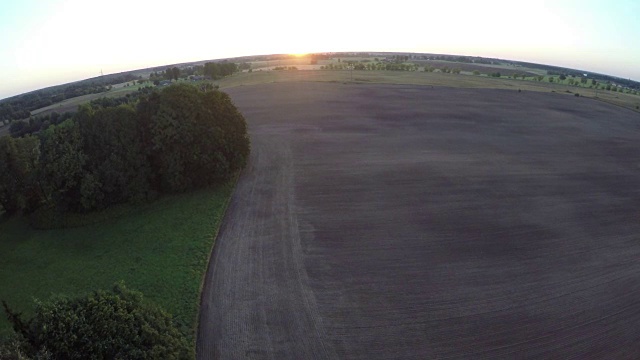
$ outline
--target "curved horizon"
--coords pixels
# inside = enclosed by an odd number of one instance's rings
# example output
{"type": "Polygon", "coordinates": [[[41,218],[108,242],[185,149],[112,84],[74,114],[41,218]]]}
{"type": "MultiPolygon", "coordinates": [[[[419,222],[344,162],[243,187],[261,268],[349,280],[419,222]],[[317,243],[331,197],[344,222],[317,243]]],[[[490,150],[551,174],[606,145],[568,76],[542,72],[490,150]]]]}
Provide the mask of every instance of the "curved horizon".
{"type": "Polygon", "coordinates": [[[332,0],[312,6],[304,6],[290,0],[278,0],[266,3],[250,0],[239,7],[229,3],[214,4],[195,0],[186,0],[175,6],[160,6],[150,1],[129,2],[117,0],[101,8],[81,0],[27,0],[0,4],[0,32],[11,35],[0,43],[0,99],[43,88],[107,74],[172,64],[263,54],[337,52],[389,52],[451,54],[513,60],[575,69],[640,81],[640,48],[631,46],[640,35],[640,26],[634,15],[640,12],[640,3],[632,0],[610,2],[591,0],[540,1],[515,3],[503,0],[492,0],[483,2],[463,1],[452,6],[411,1],[394,8],[382,8],[358,1],[345,4],[332,0]]]}

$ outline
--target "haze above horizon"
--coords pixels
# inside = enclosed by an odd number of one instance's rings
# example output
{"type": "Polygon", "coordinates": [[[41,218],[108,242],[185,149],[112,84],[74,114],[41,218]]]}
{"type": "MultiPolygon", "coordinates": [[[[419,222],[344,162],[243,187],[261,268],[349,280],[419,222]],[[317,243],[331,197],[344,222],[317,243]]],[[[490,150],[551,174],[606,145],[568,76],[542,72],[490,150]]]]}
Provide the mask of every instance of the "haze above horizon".
{"type": "Polygon", "coordinates": [[[455,5],[417,1],[401,2],[392,7],[378,5],[372,2],[355,1],[344,3],[336,0],[308,3],[278,0],[268,2],[251,0],[239,4],[189,0],[167,5],[148,0],[136,1],[113,0],[107,4],[81,0],[25,0],[0,2],[0,33],[4,34],[0,46],[0,99],[50,86],[97,76],[102,70],[106,74],[149,67],[202,60],[264,54],[360,51],[433,53],[489,57],[531,62],[585,70],[640,81],[640,47],[635,44],[640,35],[640,22],[635,20],[640,11],[640,2],[636,0],[604,1],[576,1],[572,0],[516,2],[510,1],[461,1],[455,5]]]}

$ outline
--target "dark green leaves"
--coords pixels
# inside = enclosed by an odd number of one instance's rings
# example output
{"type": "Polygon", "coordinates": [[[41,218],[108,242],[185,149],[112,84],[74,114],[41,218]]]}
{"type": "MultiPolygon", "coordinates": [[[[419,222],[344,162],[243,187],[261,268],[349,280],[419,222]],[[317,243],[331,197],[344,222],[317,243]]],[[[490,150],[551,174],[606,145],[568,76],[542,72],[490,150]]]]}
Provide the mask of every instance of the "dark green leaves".
{"type": "Polygon", "coordinates": [[[225,181],[245,165],[249,152],[249,141],[245,120],[225,93],[215,90],[205,92],[187,84],[176,84],[142,97],[136,109],[130,105],[110,106],[82,105],[74,117],[40,132],[39,138],[29,137],[14,139],[6,137],[0,139],[0,204],[8,214],[44,206],[50,212],[86,211],[104,208],[117,203],[146,200],[158,193],[179,192],[225,181]]]}
{"type": "Polygon", "coordinates": [[[176,327],[170,315],[158,306],[145,302],[141,293],[129,290],[123,284],[118,284],[110,291],[97,291],[85,297],[73,298],[58,297],[46,302],[37,302],[35,316],[27,322],[21,319],[20,314],[13,313],[5,304],[5,310],[16,331],[24,338],[23,346],[30,355],[39,358],[46,354],[56,359],[186,359],[193,358],[193,351],[185,337],[176,327]]]}

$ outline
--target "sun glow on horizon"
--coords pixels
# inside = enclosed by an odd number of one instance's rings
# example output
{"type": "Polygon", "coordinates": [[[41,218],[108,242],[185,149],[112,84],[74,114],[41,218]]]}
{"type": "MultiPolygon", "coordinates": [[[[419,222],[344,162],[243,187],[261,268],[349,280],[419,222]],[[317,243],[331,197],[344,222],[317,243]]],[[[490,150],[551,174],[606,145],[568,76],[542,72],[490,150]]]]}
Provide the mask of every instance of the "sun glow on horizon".
{"type": "Polygon", "coordinates": [[[629,46],[640,36],[640,25],[635,16],[640,10],[640,0],[617,0],[613,2],[586,2],[575,0],[542,0],[533,5],[525,2],[516,4],[508,0],[463,1],[455,6],[460,9],[452,12],[448,3],[410,0],[401,7],[362,6],[361,2],[345,2],[330,0],[310,10],[291,0],[268,2],[250,0],[246,4],[251,11],[243,13],[241,23],[236,15],[216,17],[216,28],[235,29],[232,36],[216,36],[212,43],[210,14],[235,14],[238,10],[233,2],[207,2],[200,0],[186,0],[179,5],[185,9],[198,9],[191,16],[175,17],[174,8],[157,6],[151,0],[114,0],[100,10],[100,18],[115,21],[97,27],[95,6],[85,0],[26,0],[0,2],[0,31],[8,36],[0,42],[0,78],[0,99],[39,88],[95,76],[136,69],[205,60],[274,54],[288,54],[302,62],[312,54],[332,52],[406,52],[492,57],[562,66],[640,80],[640,47],[629,46]],[[171,26],[156,26],[143,41],[130,34],[147,34],[146,22],[132,22],[123,27],[118,23],[123,7],[130,13],[147,13],[151,8],[155,19],[172,19],[171,26]],[[438,14],[425,21],[425,14],[438,14]],[[534,11],[535,15],[519,16],[534,11]],[[486,21],[490,18],[501,21],[486,21]]]}

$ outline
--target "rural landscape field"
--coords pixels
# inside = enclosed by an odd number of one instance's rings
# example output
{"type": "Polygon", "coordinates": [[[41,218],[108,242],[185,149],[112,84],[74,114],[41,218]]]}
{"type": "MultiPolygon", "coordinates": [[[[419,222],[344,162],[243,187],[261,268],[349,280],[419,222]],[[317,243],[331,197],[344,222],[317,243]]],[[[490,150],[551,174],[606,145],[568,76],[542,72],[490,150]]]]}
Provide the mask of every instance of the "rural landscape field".
{"type": "MultiPolygon", "coordinates": [[[[64,86],[43,90],[43,95],[10,98],[0,108],[2,119],[0,143],[3,170],[0,186],[0,251],[8,256],[0,265],[0,299],[25,317],[36,315],[48,299],[82,296],[122,281],[144,295],[144,302],[161,306],[186,341],[182,358],[214,359],[565,358],[634,358],[640,351],[639,219],[640,215],[640,88],[635,81],[547,66],[476,58],[423,55],[342,53],[304,56],[277,55],[188,63],[85,80],[86,94],[66,98],[64,86]],[[65,152],[77,148],[87,153],[85,159],[65,152]],[[132,201],[136,191],[151,195],[132,201]],[[64,99],[51,103],[50,94],[64,99]]],[[[0,338],[22,354],[37,356],[15,344],[16,321],[0,318],[0,338]]]]}
{"type": "Polygon", "coordinates": [[[463,0],[454,2],[409,0],[399,3],[330,0],[314,3],[285,0],[245,2],[188,0],[172,3],[118,0],[102,4],[80,0],[0,1],[0,252],[0,360],[171,359],[175,360],[450,359],[640,359],[640,46],[640,0],[552,1],[463,0]]]}
{"type": "Polygon", "coordinates": [[[633,358],[639,353],[640,289],[636,276],[640,271],[639,212],[640,116],[635,112],[593,100],[541,92],[400,85],[289,82],[237,87],[227,90],[248,120],[253,145],[251,159],[238,184],[220,232],[205,283],[197,348],[199,358],[383,359],[394,358],[633,358]]]}

